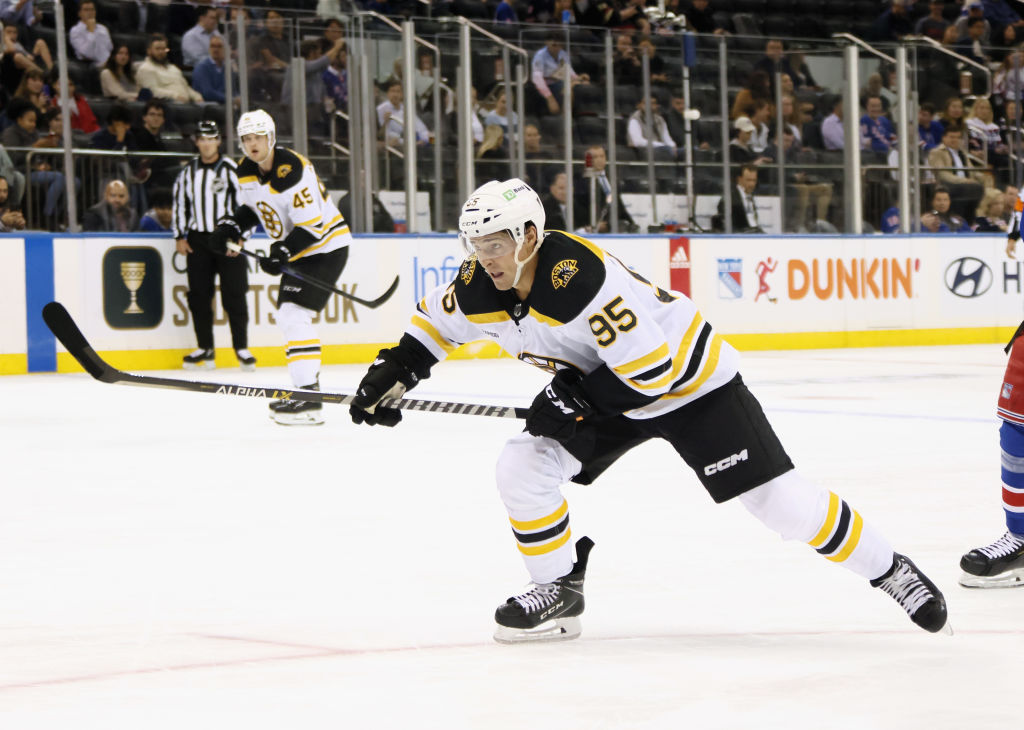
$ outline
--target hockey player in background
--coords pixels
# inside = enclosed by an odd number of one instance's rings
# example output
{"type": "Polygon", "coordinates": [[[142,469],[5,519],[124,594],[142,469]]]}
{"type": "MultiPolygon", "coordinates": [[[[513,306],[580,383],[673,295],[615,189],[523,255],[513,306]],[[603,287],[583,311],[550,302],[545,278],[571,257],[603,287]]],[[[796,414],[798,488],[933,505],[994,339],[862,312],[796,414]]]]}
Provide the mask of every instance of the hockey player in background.
{"type": "MultiPolygon", "coordinates": [[[[331,283],[336,282],[346,263],[351,236],[349,227],[328,194],[308,159],[289,149],[275,146],[277,127],[267,111],[255,110],[240,116],[237,131],[245,156],[238,166],[238,208],[220,221],[214,237],[221,250],[226,250],[228,241],[238,243],[243,234],[260,223],[273,242],[267,256],[260,259],[260,267],[270,275],[280,275],[285,264],[300,274],[331,283]]],[[[293,383],[297,388],[318,390],[321,361],[321,343],[311,320],[325,307],[332,293],[284,273],[279,287],[276,320],[285,338],[288,369],[293,383]]],[[[282,425],[317,425],[323,423],[322,404],[290,400],[278,400],[270,404],[272,418],[282,425]]]]}
{"type": "Polygon", "coordinates": [[[534,587],[497,607],[495,639],[504,642],[569,639],[579,636],[585,572],[592,541],[585,537],[576,542],[577,562],[573,562],[568,506],[560,490],[566,482],[589,484],[628,450],[655,436],[669,441],[718,503],[737,497],[752,514],[784,538],[805,541],[830,561],[842,564],[894,598],[916,624],[934,633],[947,625],[947,610],[941,591],[905,556],[895,553],[887,541],[839,496],[809,482],[796,471],[754,397],[738,374],[738,354],[682,294],[662,290],[587,239],[560,231],[544,231],[545,213],[537,193],[519,179],[484,184],[470,195],[459,217],[460,236],[469,253],[453,283],[438,287],[421,301],[397,347],[382,350],[360,383],[350,415],[357,424],[395,426],[401,419],[401,411],[380,405],[381,399],[398,397],[430,374],[430,368],[462,342],[489,338],[518,358],[556,374],[535,398],[526,419],[526,432],[509,439],[497,463],[497,486],[534,587]]]}
{"type": "MultiPolygon", "coordinates": [[[[1007,347],[1009,357],[997,404],[997,415],[1001,420],[1000,433],[1002,499],[1007,530],[1002,536],[989,545],[971,550],[962,557],[960,566],[963,571],[959,583],[965,587],[978,588],[1014,587],[1024,585],[1024,345],[1019,338],[1024,330],[1023,322],[1007,347]]],[[[1008,237],[1006,251],[1009,257],[1014,258],[1016,245],[1021,235],[1021,214],[1024,209],[1024,192],[1015,204],[1015,213],[1008,237]]]]}

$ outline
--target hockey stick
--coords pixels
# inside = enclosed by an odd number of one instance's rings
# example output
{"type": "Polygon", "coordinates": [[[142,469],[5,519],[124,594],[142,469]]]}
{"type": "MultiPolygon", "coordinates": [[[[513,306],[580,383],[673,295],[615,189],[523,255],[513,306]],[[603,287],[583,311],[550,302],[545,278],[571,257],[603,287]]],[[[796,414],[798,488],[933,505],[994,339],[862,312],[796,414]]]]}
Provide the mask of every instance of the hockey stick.
{"type": "MultiPolygon", "coordinates": [[[[343,290],[337,288],[326,282],[307,274],[300,273],[288,264],[283,264],[280,271],[301,281],[334,293],[369,308],[377,308],[391,298],[399,284],[399,275],[395,278],[390,287],[379,297],[373,300],[363,299],[343,290]]],[[[240,247],[230,246],[231,250],[236,250],[240,253],[258,260],[264,257],[240,247]]]]}
{"type": "MultiPolygon", "coordinates": [[[[43,319],[51,331],[70,353],[92,377],[103,382],[152,387],[177,389],[234,396],[275,399],[289,399],[303,401],[351,405],[355,399],[354,395],[305,390],[284,390],[272,388],[186,380],[140,375],[118,370],[101,358],[91,346],[64,306],[57,302],[49,302],[42,310],[43,319]]],[[[526,417],[528,408],[414,399],[381,400],[380,406],[408,410],[522,419],[526,417]]]]}

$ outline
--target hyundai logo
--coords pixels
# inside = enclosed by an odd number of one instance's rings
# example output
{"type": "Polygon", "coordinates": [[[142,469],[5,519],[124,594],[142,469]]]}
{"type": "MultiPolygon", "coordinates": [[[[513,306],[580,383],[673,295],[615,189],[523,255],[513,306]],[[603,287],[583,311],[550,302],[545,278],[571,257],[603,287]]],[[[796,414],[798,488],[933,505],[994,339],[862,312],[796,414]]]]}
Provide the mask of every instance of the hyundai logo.
{"type": "Polygon", "coordinates": [[[991,270],[985,262],[973,257],[963,257],[950,263],[945,272],[945,285],[950,292],[959,297],[966,298],[974,298],[982,295],[988,291],[993,282],[993,275],[991,270]]]}

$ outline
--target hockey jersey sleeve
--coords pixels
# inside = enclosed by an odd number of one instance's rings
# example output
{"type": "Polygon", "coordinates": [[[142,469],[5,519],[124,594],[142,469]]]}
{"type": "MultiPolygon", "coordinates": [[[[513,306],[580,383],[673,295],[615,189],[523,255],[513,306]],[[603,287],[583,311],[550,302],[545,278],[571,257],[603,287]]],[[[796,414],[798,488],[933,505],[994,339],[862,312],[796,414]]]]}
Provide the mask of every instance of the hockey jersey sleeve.
{"type": "Polygon", "coordinates": [[[438,360],[442,360],[461,344],[480,338],[480,330],[469,321],[459,307],[455,292],[455,281],[447,285],[439,286],[429,293],[419,302],[406,330],[406,335],[415,339],[421,344],[438,360]]]}
{"type": "Polygon", "coordinates": [[[292,252],[302,251],[322,240],[327,232],[343,220],[341,215],[329,201],[327,192],[317,176],[311,163],[300,157],[302,161],[301,173],[294,182],[289,179],[284,182],[292,184],[286,188],[291,199],[288,214],[294,227],[284,242],[292,252]]]}

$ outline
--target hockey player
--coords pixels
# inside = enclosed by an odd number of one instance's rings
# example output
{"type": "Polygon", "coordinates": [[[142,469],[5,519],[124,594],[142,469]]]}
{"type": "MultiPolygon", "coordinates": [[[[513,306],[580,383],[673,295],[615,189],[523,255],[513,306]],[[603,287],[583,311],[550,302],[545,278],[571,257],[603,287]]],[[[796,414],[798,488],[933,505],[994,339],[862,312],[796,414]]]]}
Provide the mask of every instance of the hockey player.
{"type": "MultiPolygon", "coordinates": [[[[991,544],[971,550],[962,557],[960,566],[963,571],[959,583],[965,587],[978,588],[1014,587],[1024,585],[1024,347],[1019,338],[1024,329],[1023,322],[1007,347],[1009,357],[997,404],[997,415],[1001,420],[1000,433],[1002,497],[1007,531],[991,544]]],[[[1015,215],[1007,241],[1007,255],[1012,258],[1021,233],[1021,215],[1024,208],[1024,192],[1015,204],[1015,215]]]]}
{"type": "Polygon", "coordinates": [[[760,408],[738,374],[738,353],[705,321],[687,296],[662,290],[587,239],[560,231],[544,231],[545,213],[537,193],[519,179],[487,183],[473,192],[460,213],[459,234],[470,253],[450,285],[438,287],[421,301],[397,347],[382,350],[360,383],[351,415],[356,424],[395,426],[402,418],[399,410],[378,405],[382,399],[398,397],[430,374],[430,368],[463,341],[493,339],[512,355],[555,373],[553,380],[535,398],[526,419],[526,432],[509,439],[497,463],[497,485],[534,588],[497,607],[495,639],[502,642],[569,639],[579,635],[589,537],[576,542],[577,562],[573,562],[568,507],[560,488],[565,482],[590,483],[629,449],[656,436],[670,442],[717,503],[737,497],[752,514],[784,538],[806,541],[828,560],[842,564],[894,598],[916,624],[934,633],[947,624],[946,602],[935,585],[840,497],[807,481],[796,471],[760,408]]]}
{"type": "MultiPolygon", "coordinates": [[[[240,116],[237,131],[245,156],[238,165],[239,204],[234,213],[222,219],[215,234],[221,248],[226,249],[228,241],[236,242],[259,222],[273,242],[267,256],[260,259],[260,267],[270,275],[281,275],[284,264],[315,279],[333,283],[338,279],[346,263],[351,236],[348,225],[328,195],[309,160],[289,149],[275,146],[276,130],[274,120],[265,110],[254,110],[240,116]]],[[[278,297],[276,321],[285,338],[289,376],[298,388],[318,390],[322,346],[311,320],[325,306],[331,294],[285,273],[282,277],[278,297]]],[[[317,425],[323,423],[322,404],[280,399],[270,404],[272,418],[282,425],[317,425]]]]}

